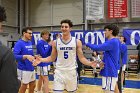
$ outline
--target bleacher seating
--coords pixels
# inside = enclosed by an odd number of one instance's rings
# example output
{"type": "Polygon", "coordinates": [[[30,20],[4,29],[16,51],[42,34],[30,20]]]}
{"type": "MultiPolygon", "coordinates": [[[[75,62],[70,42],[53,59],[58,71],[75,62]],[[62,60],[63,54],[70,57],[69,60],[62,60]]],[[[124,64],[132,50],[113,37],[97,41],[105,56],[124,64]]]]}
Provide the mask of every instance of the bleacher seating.
{"type": "MultiPolygon", "coordinates": [[[[85,49],[87,48],[83,49],[84,56],[89,60],[91,60],[93,51],[89,49],[85,49]]],[[[89,66],[83,65],[82,68],[83,75],[84,74],[89,71],[93,71],[93,68],[89,66]]]]}
{"type": "Polygon", "coordinates": [[[137,74],[138,66],[138,50],[136,50],[136,48],[137,46],[128,45],[127,47],[128,49],[128,58],[126,72],[128,73],[126,73],[128,77],[130,74],[133,75],[131,74],[135,75],[139,75],[137,74]]]}

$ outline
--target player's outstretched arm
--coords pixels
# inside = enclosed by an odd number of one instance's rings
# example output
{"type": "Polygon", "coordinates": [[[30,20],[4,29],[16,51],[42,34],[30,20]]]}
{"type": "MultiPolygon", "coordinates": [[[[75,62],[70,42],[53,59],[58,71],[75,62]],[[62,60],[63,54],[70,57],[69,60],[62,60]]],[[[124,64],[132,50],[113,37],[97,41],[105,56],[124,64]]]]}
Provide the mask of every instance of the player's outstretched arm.
{"type": "Polygon", "coordinates": [[[44,58],[36,57],[36,60],[33,61],[33,65],[35,66],[42,62],[47,62],[45,63],[50,62],[55,62],[55,60],[57,56],[56,43],[56,41],[53,41],[52,46],[52,52],[50,56],[46,58],[44,58]]]}
{"type": "Polygon", "coordinates": [[[82,44],[80,40],[77,40],[77,54],[80,61],[81,62],[85,65],[91,66],[92,67],[96,67],[97,63],[98,62],[92,61],[92,62],[86,59],[84,56],[82,49],[82,44]]]}

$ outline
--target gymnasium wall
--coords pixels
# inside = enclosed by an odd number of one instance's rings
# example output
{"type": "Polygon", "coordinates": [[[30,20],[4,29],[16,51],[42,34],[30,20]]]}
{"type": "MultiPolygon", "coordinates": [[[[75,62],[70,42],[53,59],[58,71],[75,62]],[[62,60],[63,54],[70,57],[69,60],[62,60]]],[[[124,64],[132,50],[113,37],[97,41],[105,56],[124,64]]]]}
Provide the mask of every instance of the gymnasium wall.
{"type": "Polygon", "coordinates": [[[16,1],[18,0],[2,0],[1,4],[3,5],[1,6],[4,6],[6,10],[7,20],[6,25],[13,26],[13,27],[17,26],[17,2],[16,1]]]}
{"type": "Polygon", "coordinates": [[[39,26],[54,25],[58,25],[60,24],[60,20],[67,18],[72,19],[75,24],[79,24],[82,23],[82,19],[83,15],[82,17],[83,11],[82,4],[82,0],[29,0],[29,12],[30,20],[29,18],[30,25],[35,26],[39,26]]]}
{"type": "MultiPolygon", "coordinates": [[[[21,36],[17,34],[19,32],[17,24],[18,18],[18,1],[24,2],[22,6],[25,6],[20,10],[25,11],[25,19],[24,18],[22,22],[21,20],[22,25],[25,20],[25,26],[29,26],[33,27],[33,31],[36,32],[42,31],[42,30],[46,28],[50,31],[60,31],[60,21],[67,18],[72,20],[74,24],[73,30],[83,30],[85,25],[85,23],[83,23],[83,1],[85,0],[0,0],[0,2],[6,9],[7,17],[7,21],[4,26],[4,28],[5,32],[9,34],[6,41],[4,38],[4,42],[7,42],[7,40],[16,40],[21,36]],[[10,37],[13,37],[13,35],[17,36],[13,38],[10,37]]],[[[96,30],[103,29],[104,26],[108,23],[113,22],[111,23],[116,23],[119,27],[122,35],[122,30],[128,28],[132,28],[132,29],[136,28],[140,28],[139,27],[140,18],[131,18],[131,0],[127,0],[128,4],[128,16],[127,18],[109,19],[107,17],[107,0],[104,0],[105,6],[104,10],[105,14],[103,19],[98,20],[88,21],[88,30],[96,30]]],[[[23,15],[21,18],[24,17],[23,15]]],[[[1,34],[0,37],[2,36],[1,34]]]]}
{"type": "Polygon", "coordinates": [[[17,40],[18,38],[17,32],[18,34],[17,27],[17,0],[1,0],[0,3],[1,5],[5,7],[6,11],[7,18],[6,22],[3,23],[3,28],[4,32],[2,33],[0,33],[0,38],[3,44],[7,45],[7,41],[10,40],[17,40]]]}
{"type": "MultiPolygon", "coordinates": [[[[60,21],[63,19],[70,19],[72,20],[74,24],[81,24],[83,21],[83,4],[82,0],[29,0],[29,25],[33,26],[35,29],[35,31],[37,31],[36,29],[40,27],[40,28],[44,28],[45,26],[48,30],[55,31],[53,30],[57,31],[61,29],[60,28],[58,25],[60,25],[60,21]],[[51,27],[52,26],[54,27],[51,27]]],[[[78,26],[74,29],[81,29],[81,26],[78,26]]]]}

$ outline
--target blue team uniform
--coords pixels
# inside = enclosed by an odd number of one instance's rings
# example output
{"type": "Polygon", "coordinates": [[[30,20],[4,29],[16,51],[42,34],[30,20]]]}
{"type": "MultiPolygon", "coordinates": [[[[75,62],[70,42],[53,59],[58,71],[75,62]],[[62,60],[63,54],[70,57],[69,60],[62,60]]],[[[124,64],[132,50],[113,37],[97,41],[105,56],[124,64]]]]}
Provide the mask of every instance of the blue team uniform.
{"type": "Polygon", "coordinates": [[[119,41],[120,47],[120,58],[118,66],[118,70],[120,70],[120,64],[122,68],[123,65],[126,65],[127,59],[127,48],[126,44],[124,44],[120,42],[119,41]],[[121,60],[121,65],[120,63],[121,60]]]}
{"type": "MultiPolygon", "coordinates": [[[[47,43],[47,42],[43,40],[39,40],[41,41],[38,41],[37,46],[37,55],[38,53],[41,57],[42,55],[42,58],[45,58],[51,55],[52,50],[52,46],[47,43]]],[[[37,66],[43,66],[41,67],[46,66],[53,64],[51,63],[53,62],[46,63],[42,63],[44,62],[41,63],[37,66]]]]}
{"type": "Polygon", "coordinates": [[[118,38],[119,46],[119,56],[118,65],[118,69],[117,67],[118,71],[120,71],[120,66],[122,66],[121,57],[121,43],[119,39],[118,38]]]}
{"type": "Polygon", "coordinates": [[[18,62],[18,69],[25,71],[34,71],[34,67],[33,67],[31,62],[27,59],[23,60],[23,55],[32,55],[33,57],[33,50],[31,41],[25,41],[21,39],[17,41],[14,47],[14,51],[13,49],[14,55],[15,57],[18,62]]]}
{"type": "Polygon", "coordinates": [[[123,65],[127,63],[127,45],[125,44],[121,44],[121,55],[122,63],[123,65]]]}
{"type": "Polygon", "coordinates": [[[118,65],[120,64],[118,64],[120,57],[120,51],[119,40],[116,38],[112,38],[112,39],[105,41],[105,43],[97,45],[91,44],[89,43],[85,44],[93,50],[98,51],[104,51],[103,61],[105,64],[104,63],[104,67],[101,71],[100,74],[105,77],[117,77],[118,75],[117,71],[118,69],[118,65]]]}

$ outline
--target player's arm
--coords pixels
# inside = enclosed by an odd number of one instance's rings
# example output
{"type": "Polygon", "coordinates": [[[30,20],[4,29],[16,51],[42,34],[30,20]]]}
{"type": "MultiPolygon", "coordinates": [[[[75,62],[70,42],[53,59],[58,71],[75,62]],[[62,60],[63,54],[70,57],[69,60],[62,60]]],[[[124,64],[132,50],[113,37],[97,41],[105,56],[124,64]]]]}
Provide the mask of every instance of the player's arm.
{"type": "Polygon", "coordinates": [[[114,45],[110,42],[105,42],[105,43],[97,45],[89,43],[88,43],[85,45],[93,50],[98,51],[105,51],[112,50],[113,46],[114,45]]]}
{"type": "Polygon", "coordinates": [[[18,42],[18,43],[15,44],[13,52],[15,57],[17,61],[21,61],[27,59],[30,61],[34,60],[34,57],[31,55],[23,55],[21,54],[22,48],[22,44],[18,42]]]}
{"type": "Polygon", "coordinates": [[[21,46],[19,42],[17,42],[14,47],[14,48],[13,52],[15,57],[17,61],[22,61],[23,59],[23,55],[20,54],[21,50],[21,46]]]}
{"type": "Polygon", "coordinates": [[[87,60],[84,56],[82,49],[82,44],[80,40],[77,40],[77,54],[80,61],[81,62],[85,65],[92,66],[92,67],[96,67],[96,62],[91,62],[87,60]]]}
{"type": "Polygon", "coordinates": [[[40,62],[47,62],[45,63],[50,62],[54,62],[57,56],[56,43],[56,41],[53,41],[52,46],[52,52],[50,56],[46,58],[42,58],[36,57],[36,59],[33,63],[34,66],[38,65],[40,62]]]}

